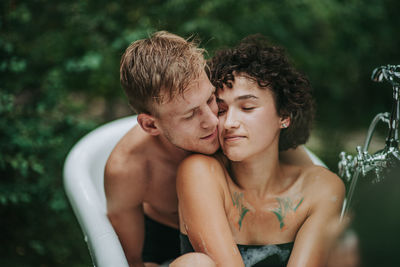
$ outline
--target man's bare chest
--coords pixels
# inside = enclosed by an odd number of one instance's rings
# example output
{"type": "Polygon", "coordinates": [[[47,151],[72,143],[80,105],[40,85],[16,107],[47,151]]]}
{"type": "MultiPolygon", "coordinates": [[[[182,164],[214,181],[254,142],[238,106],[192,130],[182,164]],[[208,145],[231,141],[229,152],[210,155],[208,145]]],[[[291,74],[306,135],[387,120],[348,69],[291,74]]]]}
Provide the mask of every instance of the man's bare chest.
{"type": "Polygon", "coordinates": [[[178,203],[176,189],[176,170],[167,167],[159,166],[159,167],[152,169],[148,178],[146,186],[145,198],[144,201],[160,212],[165,213],[172,213],[177,212],[177,205],[178,203]]]}

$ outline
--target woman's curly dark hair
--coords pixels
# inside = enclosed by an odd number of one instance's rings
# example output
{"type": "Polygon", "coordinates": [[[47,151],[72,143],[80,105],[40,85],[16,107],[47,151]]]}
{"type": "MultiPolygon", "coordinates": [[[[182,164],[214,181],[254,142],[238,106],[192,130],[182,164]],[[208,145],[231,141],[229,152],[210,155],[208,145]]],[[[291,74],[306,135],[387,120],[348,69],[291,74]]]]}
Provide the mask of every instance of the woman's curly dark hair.
{"type": "Polygon", "coordinates": [[[311,94],[311,89],[309,80],[292,66],[286,56],[283,48],[277,46],[271,45],[265,37],[259,34],[247,36],[235,47],[218,51],[209,63],[210,80],[217,89],[223,89],[224,85],[231,89],[235,78],[234,76],[240,74],[256,81],[260,88],[269,88],[273,93],[278,114],[284,118],[289,116],[291,120],[289,127],[282,130],[280,135],[279,146],[280,151],[286,150],[290,148],[295,148],[299,145],[304,144],[308,139],[314,115],[314,103],[311,94]]]}

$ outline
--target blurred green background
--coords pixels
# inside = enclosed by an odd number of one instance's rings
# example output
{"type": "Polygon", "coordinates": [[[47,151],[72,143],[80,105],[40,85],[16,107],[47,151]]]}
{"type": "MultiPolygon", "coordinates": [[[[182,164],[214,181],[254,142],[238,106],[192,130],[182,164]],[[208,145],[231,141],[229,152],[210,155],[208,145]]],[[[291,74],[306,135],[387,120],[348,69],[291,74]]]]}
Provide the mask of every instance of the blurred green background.
{"type": "MultiPolygon", "coordinates": [[[[78,224],[66,199],[62,185],[62,172],[63,162],[70,148],[86,133],[102,123],[131,114],[119,82],[119,60],[126,47],[133,41],[147,36],[155,30],[167,30],[185,37],[196,35],[201,41],[201,46],[209,50],[208,57],[212,56],[216,49],[234,45],[242,38],[253,33],[262,33],[275,43],[285,47],[293,61],[311,79],[317,104],[317,114],[313,134],[308,146],[336,173],[339,151],[345,150],[353,153],[356,144],[362,144],[369,122],[377,112],[390,110],[392,89],[387,85],[372,83],[369,78],[372,70],[377,66],[389,64],[400,64],[400,20],[398,16],[400,0],[325,0],[274,0],[270,1],[252,0],[183,0],[115,1],[95,0],[77,1],[55,0],[33,0],[29,1],[1,0],[0,5],[0,228],[0,266],[89,266],[91,261],[78,224]]],[[[377,147],[382,143],[378,137],[377,147]]]]}

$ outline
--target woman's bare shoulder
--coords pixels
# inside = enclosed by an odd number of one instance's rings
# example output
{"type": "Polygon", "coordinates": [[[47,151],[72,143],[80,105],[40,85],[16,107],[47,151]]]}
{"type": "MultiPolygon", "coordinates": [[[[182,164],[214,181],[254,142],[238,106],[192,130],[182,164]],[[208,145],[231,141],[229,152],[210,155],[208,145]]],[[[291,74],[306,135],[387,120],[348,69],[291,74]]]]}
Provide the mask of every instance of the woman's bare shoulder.
{"type": "Polygon", "coordinates": [[[304,168],[304,179],[307,190],[315,195],[319,199],[328,197],[334,195],[341,199],[344,198],[345,192],[345,187],[343,181],[334,173],[324,167],[313,165],[315,166],[309,166],[304,168]]]}
{"type": "Polygon", "coordinates": [[[213,183],[220,180],[224,175],[224,167],[221,161],[215,157],[201,154],[192,154],[183,160],[180,165],[178,169],[177,178],[177,183],[183,182],[183,181],[187,182],[193,180],[197,184],[206,182],[213,183]]]}
{"type": "Polygon", "coordinates": [[[224,168],[220,159],[216,158],[215,156],[211,156],[200,154],[192,154],[183,160],[179,166],[178,170],[178,174],[182,172],[190,172],[186,174],[195,173],[199,175],[214,175],[219,172],[223,171],[224,168]]]}

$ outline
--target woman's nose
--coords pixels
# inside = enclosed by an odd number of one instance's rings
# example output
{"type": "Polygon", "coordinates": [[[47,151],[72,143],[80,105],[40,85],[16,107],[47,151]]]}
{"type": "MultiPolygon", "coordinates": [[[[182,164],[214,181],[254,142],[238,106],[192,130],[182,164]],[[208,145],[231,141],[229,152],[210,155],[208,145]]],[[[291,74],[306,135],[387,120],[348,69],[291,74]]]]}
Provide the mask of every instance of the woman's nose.
{"type": "Polygon", "coordinates": [[[239,122],[237,117],[234,111],[235,110],[228,110],[226,114],[224,125],[225,129],[238,128],[239,126],[239,122]]]}

